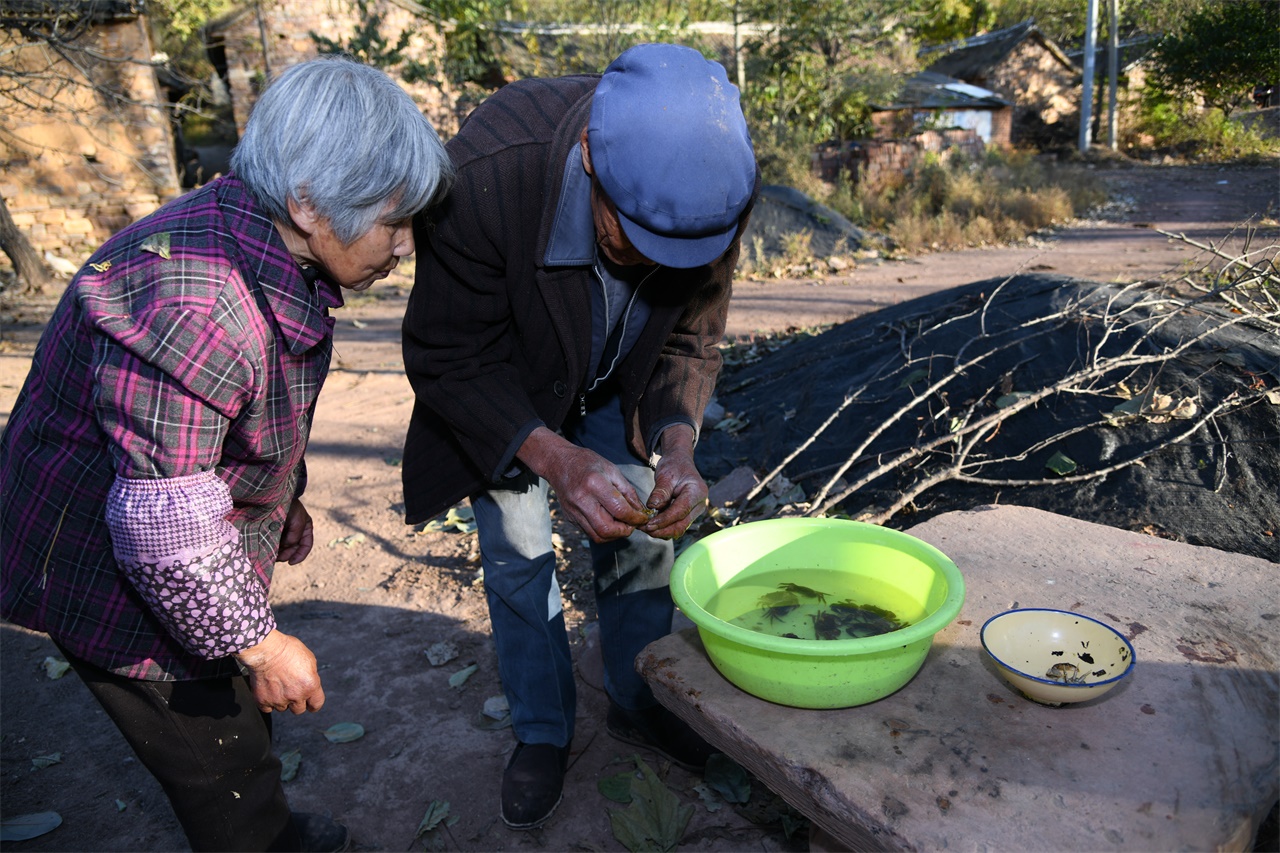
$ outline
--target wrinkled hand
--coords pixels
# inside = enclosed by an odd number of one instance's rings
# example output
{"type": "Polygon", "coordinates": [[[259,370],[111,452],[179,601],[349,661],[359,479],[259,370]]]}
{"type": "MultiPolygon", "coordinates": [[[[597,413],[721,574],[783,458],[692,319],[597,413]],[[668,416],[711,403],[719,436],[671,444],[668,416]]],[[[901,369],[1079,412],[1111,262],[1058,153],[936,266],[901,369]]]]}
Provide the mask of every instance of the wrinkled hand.
{"type": "Polygon", "coordinates": [[[281,536],[280,548],[276,558],[276,562],[286,562],[291,565],[295,565],[303,561],[309,554],[313,546],[313,526],[312,519],[300,500],[295,498],[292,502],[285,520],[281,536]]]}
{"type": "Polygon", "coordinates": [[[289,710],[296,714],[320,710],[325,700],[315,656],[300,640],[274,629],[263,641],[238,653],[236,658],[249,669],[249,683],[260,710],[266,713],[289,710]]]}
{"type": "Polygon", "coordinates": [[[634,488],[617,467],[594,452],[571,443],[544,427],[540,427],[527,438],[518,455],[536,473],[549,483],[569,518],[597,543],[626,537],[649,519],[644,506],[634,488]]]}
{"type": "Polygon", "coordinates": [[[707,506],[708,487],[694,464],[693,432],[686,426],[674,426],[663,432],[661,457],[655,472],[655,485],[648,499],[648,508],[658,510],[657,514],[639,527],[645,533],[658,539],[674,539],[684,534],[691,524],[700,516],[707,506]]]}

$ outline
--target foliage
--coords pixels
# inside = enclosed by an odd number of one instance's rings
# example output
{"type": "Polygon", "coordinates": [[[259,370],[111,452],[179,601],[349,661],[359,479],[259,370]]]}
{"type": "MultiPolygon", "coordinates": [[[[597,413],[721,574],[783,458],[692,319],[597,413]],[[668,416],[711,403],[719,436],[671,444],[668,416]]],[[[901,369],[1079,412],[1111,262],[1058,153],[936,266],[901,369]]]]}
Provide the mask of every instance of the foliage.
{"type": "Polygon", "coordinates": [[[419,0],[423,13],[437,25],[444,37],[445,49],[443,72],[452,81],[459,84],[474,83],[494,89],[502,82],[494,35],[496,23],[505,19],[517,8],[515,0],[419,0]]]}
{"type": "MultiPolygon", "coordinates": [[[[1034,19],[1039,30],[1061,46],[1069,48],[1083,45],[1087,20],[1087,0],[994,0],[993,28],[1008,27],[1029,19],[1034,19]]],[[[1128,38],[1145,34],[1161,33],[1177,28],[1186,16],[1203,4],[1206,0],[1120,0],[1120,38],[1128,38]]],[[[1106,0],[1098,0],[1098,26],[1104,26],[1107,4],[1106,0]]]]}
{"type": "Polygon", "coordinates": [[[1000,7],[1000,0],[927,0],[917,34],[926,43],[939,44],[977,35],[995,28],[995,24],[1000,7]]]}
{"type": "Polygon", "coordinates": [[[744,100],[750,113],[749,118],[758,130],[806,151],[813,142],[834,138],[853,138],[866,131],[871,103],[891,96],[904,74],[918,68],[909,34],[919,15],[919,2],[888,2],[884,0],[816,0],[746,0],[739,6],[746,18],[766,27],[765,34],[747,39],[748,71],[744,100]]]}
{"type": "Polygon", "coordinates": [[[1199,95],[1207,106],[1221,110],[1224,114],[1249,101],[1254,85],[1280,81],[1280,5],[1272,0],[1215,0],[1190,15],[1179,32],[1168,35],[1158,43],[1155,53],[1155,79],[1171,91],[1186,97],[1199,95]]]}
{"type": "Polygon", "coordinates": [[[356,0],[357,20],[351,39],[345,42],[332,40],[311,31],[310,36],[316,44],[320,54],[343,54],[351,56],[362,62],[385,70],[398,67],[400,75],[406,82],[429,82],[436,78],[436,70],[433,63],[426,64],[410,58],[404,53],[410,44],[412,33],[408,30],[402,31],[393,45],[382,32],[384,17],[380,12],[370,11],[367,0],[356,0]]]}
{"type": "Polygon", "coordinates": [[[1269,138],[1232,120],[1220,110],[1198,108],[1149,83],[1144,90],[1138,118],[1132,130],[1138,143],[1169,155],[1194,158],[1199,160],[1226,161],[1272,156],[1280,152],[1280,140],[1269,138]]]}
{"type": "Polygon", "coordinates": [[[165,30],[180,40],[187,41],[198,35],[207,22],[229,11],[233,5],[231,0],[149,0],[146,5],[148,15],[163,22],[165,30]]]}
{"type": "Polygon", "coordinates": [[[599,73],[619,54],[634,44],[652,42],[676,42],[701,50],[710,58],[718,58],[705,39],[689,27],[691,21],[712,21],[727,14],[729,5],[714,0],[689,4],[676,4],[651,0],[554,0],[521,4],[526,17],[520,24],[508,24],[496,40],[504,70],[511,78],[531,76],[545,77],[584,73],[599,73]]]}

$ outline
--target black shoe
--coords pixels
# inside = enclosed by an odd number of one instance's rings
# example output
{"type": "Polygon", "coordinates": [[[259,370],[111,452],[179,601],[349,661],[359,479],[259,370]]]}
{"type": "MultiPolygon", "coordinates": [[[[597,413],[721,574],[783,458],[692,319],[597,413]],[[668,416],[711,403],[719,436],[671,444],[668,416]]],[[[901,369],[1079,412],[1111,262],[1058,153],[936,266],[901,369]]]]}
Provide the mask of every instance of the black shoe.
{"type": "Polygon", "coordinates": [[[569,751],[568,746],[560,747],[545,743],[527,744],[519,742],[504,772],[501,791],[501,816],[505,824],[514,829],[522,830],[535,828],[551,817],[562,798],[563,784],[569,751]]]}
{"type": "Polygon", "coordinates": [[[293,811],[291,818],[300,840],[299,850],[309,853],[339,853],[349,850],[351,842],[348,830],[345,826],[323,815],[293,811]]]}
{"type": "Polygon", "coordinates": [[[606,723],[607,732],[617,740],[650,749],[691,772],[703,772],[710,755],[718,752],[679,717],[660,704],[638,711],[628,711],[610,700],[606,723]]]}

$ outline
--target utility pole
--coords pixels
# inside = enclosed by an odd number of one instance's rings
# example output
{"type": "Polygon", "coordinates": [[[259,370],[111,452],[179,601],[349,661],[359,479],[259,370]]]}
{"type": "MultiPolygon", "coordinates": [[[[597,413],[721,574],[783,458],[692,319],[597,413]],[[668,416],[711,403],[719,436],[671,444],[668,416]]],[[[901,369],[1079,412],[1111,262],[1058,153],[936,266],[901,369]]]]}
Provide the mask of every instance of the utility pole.
{"type": "Polygon", "coordinates": [[[1117,123],[1117,100],[1119,57],[1119,0],[1109,0],[1108,13],[1109,22],[1108,47],[1108,96],[1107,141],[1109,148],[1114,152],[1118,146],[1117,123]]]}
{"type": "Polygon", "coordinates": [[[1083,62],[1083,78],[1078,148],[1081,153],[1087,153],[1091,139],[1091,132],[1097,21],[1097,0],[1088,0],[1085,48],[1083,62]]]}
{"type": "Polygon", "coordinates": [[[743,47],[741,33],[741,10],[738,1],[734,0],[732,7],[733,37],[733,47],[735,59],[735,68],[736,82],[740,92],[745,89],[745,76],[743,47]]]}

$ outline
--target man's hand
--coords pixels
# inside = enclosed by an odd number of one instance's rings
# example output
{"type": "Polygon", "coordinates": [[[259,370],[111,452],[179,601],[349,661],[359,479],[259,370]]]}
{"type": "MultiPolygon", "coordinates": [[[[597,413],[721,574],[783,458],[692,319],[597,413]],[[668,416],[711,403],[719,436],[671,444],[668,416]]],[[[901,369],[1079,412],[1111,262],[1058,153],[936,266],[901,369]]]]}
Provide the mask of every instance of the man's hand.
{"type": "Polygon", "coordinates": [[[290,507],[282,530],[280,547],[276,561],[295,565],[303,561],[309,554],[313,546],[313,526],[312,519],[300,500],[295,498],[290,507]]]}
{"type": "Polygon", "coordinates": [[[626,537],[649,519],[634,488],[617,467],[594,452],[573,444],[544,427],[538,427],[525,441],[517,455],[533,471],[549,483],[570,519],[597,543],[626,537]]]}
{"type": "Polygon", "coordinates": [[[266,713],[289,710],[296,714],[320,710],[325,700],[315,656],[299,639],[274,629],[263,641],[236,654],[237,659],[249,669],[249,683],[260,710],[266,713]]]}
{"type": "Polygon", "coordinates": [[[653,537],[661,539],[675,539],[682,535],[707,506],[708,487],[698,471],[694,462],[693,432],[686,424],[668,427],[662,434],[660,459],[656,469],[655,486],[648,499],[648,507],[659,512],[638,528],[653,537]]]}

